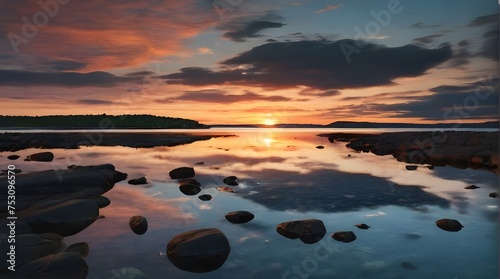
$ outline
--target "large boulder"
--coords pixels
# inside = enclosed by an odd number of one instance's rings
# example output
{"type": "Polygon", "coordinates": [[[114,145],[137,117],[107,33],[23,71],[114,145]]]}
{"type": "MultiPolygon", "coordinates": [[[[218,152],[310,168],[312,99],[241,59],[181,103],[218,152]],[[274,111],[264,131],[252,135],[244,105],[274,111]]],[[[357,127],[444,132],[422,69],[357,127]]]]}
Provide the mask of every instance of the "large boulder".
{"type": "Polygon", "coordinates": [[[142,216],[133,216],[129,221],[129,225],[132,231],[137,234],[140,235],[144,234],[147,231],[148,227],[148,223],[146,218],[142,216]]]}
{"type": "Polygon", "coordinates": [[[441,219],[436,221],[436,225],[443,230],[452,232],[456,232],[460,231],[463,227],[463,225],[458,221],[454,219],[441,219]]]}
{"type": "Polygon", "coordinates": [[[209,228],[207,229],[202,229],[185,232],[174,236],[167,244],[167,256],[174,266],[182,270],[191,272],[200,273],[209,272],[219,268],[226,262],[231,250],[227,237],[219,230],[215,228],[209,228]]]}
{"type": "Polygon", "coordinates": [[[317,219],[309,219],[305,220],[300,220],[292,221],[281,223],[276,227],[276,231],[281,235],[288,238],[293,239],[299,238],[303,243],[310,244],[315,243],[322,239],[326,233],[326,229],[322,221],[317,219]]]}
{"type": "Polygon", "coordinates": [[[225,219],[231,223],[236,224],[246,223],[252,220],[255,216],[251,212],[245,211],[236,211],[234,212],[230,212],[225,215],[225,219]]]}
{"type": "Polygon", "coordinates": [[[51,152],[43,152],[39,153],[36,153],[28,156],[26,160],[29,161],[47,162],[51,162],[54,158],[54,154],[51,152]]]}
{"type": "Polygon", "coordinates": [[[195,172],[193,168],[189,167],[181,167],[170,171],[168,175],[172,178],[170,179],[184,179],[191,178],[195,176],[195,172]]]}

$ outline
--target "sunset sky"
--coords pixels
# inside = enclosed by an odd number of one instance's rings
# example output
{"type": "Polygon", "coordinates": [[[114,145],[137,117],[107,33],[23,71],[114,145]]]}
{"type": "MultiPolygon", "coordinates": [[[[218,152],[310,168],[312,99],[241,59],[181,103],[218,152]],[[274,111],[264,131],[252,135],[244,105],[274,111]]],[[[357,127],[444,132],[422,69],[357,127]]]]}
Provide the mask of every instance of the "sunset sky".
{"type": "Polygon", "coordinates": [[[498,39],[499,4],[497,0],[338,0],[189,0],[181,1],[159,0],[140,1],[118,0],[10,0],[0,2],[0,115],[109,114],[150,114],[194,119],[206,124],[271,123],[309,123],[326,124],[340,120],[361,121],[427,123],[438,122],[480,122],[498,119],[499,90],[498,39]]]}

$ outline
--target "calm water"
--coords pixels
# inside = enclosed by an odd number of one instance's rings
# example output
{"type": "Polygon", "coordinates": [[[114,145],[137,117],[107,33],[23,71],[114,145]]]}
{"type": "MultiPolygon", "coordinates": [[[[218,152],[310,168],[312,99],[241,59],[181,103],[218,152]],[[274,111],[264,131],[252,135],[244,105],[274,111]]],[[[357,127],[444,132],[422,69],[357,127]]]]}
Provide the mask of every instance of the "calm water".
{"type": "MultiPolygon", "coordinates": [[[[133,186],[121,181],[106,195],[113,203],[100,211],[106,216],[79,234],[65,239],[67,244],[86,241],[91,249],[87,262],[90,268],[88,278],[289,278],[390,278],[489,279],[498,278],[499,247],[498,214],[498,199],[489,198],[488,193],[498,191],[499,179],[495,174],[484,171],[437,167],[432,170],[422,167],[414,171],[405,171],[405,165],[390,156],[356,153],[346,148],[344,143],[331,143],[315,134],[329,130],[216,129],[212,132],[229,132],[239,137],[220,138],[174,147],[139,149],[120,147],[87,147],[76,150],[53,149],[57,159],[51,163],[16,161],[16,166],[25,172],[61,167],[73,164],[88,165],[111,163],[120,171],[128,173],[129,179],[146,176],[150,185],[133,186]],[[202,274],[188,273],[175,268],[164,255],[167,242],[176,234],[189,230],[217,227],[226,234],[233,248],[228,260],[219,270],[202,274]],[[318,243],[309,245],[282,237],[274,229],[281,222],[308,218],[322,219],[327,229],[327,235],[318,243]],[[203,185],[201,194],[211,194],[214,198],[208,202],[201,201],[195,196],[185,196],[179,191],[177,183],[168,177],[168,171],[181,166],[191,166],[203,161],[204,165],[195,165],[196,177],[203,185]],[[232,225],[223,218],[226,212],[246,209],[256,215],[255,219],[246,224],[232,225]],[[142,215],[148,218],[150,228],[143,236],[134,235],[127,225],[132,215],[142,215]],[[443,231],[436,227],[435,221],[442,218],[458,219],[466,228],[456,233],[443,231]],[[218,192],[214,187],[223,186],[222,178],[236,174],[241,185],[234,187],[236,193],[218,192]],[[332,232],[350,230],[356,233],[358,239],[350,243],[337,242],[328,237],[332,232]],[[372,227],[368,230],[360,230],[353,226],[358,223],[366,223],[372,227]],[[403,268],[402,262],[411,262],[417,269],[403,268]],[[470,183],[482,187],[475,190],[464,190],[470,183]],[[316,145],[324,145],[326,149],[315,149],[316,145]]],[[[9,164],[5,157],[11,152],[2,152],[1,165],[9,164]]],[[[33,150],[14,152],[19,155],[31,154],[33,150]]]]}

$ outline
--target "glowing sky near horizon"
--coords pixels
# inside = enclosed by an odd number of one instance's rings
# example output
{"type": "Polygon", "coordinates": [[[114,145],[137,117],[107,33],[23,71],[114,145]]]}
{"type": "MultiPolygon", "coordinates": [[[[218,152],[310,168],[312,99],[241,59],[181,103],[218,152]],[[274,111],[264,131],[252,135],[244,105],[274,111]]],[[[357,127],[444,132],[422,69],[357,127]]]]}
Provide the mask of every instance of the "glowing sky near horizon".
{"type": "Polygon", "coordinates": [[[95,0],[81,1],[55,0],[21,0],[0,2],[0,115],[133,114],[150,114],[194,119],[206,124],[225,123],[229,124],[254,123],[270,125],[276,123],[310,123],[325,124],[340,120],[361,121],[426,123],[439,122],[480,122],[498,119],[499,89],[498,56],[498,2],[493,0],[466,1],[356,0],[333,1],[323,0],[228,0],[146,1],[95,0]]]}

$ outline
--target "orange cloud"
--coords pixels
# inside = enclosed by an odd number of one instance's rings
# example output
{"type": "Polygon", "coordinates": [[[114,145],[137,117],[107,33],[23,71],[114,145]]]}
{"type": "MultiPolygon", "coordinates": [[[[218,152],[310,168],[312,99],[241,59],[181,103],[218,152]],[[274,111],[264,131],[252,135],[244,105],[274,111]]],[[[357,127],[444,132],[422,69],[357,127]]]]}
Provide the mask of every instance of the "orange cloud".
{"type": "Polygon", "coordinates": [[[338,4],[334,5],[327,5],[325,8],[315,11],[315,13],[321,13],[332,10],[340,8],[343,5],[341,4],[338,4]]]}

